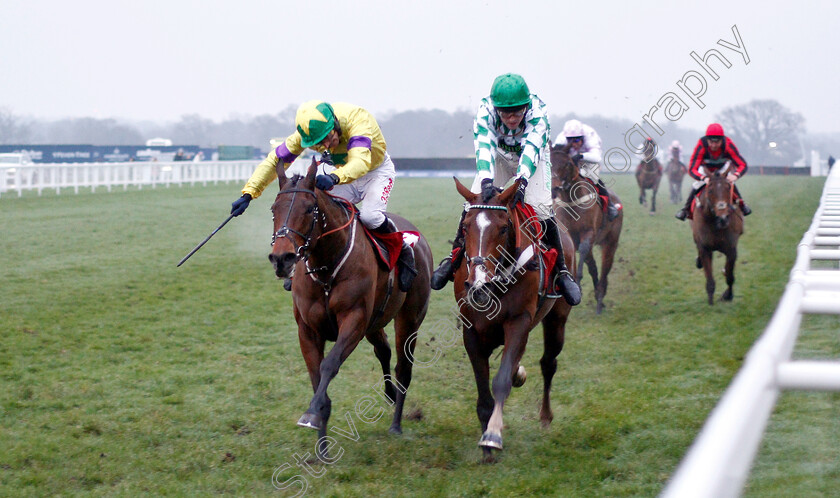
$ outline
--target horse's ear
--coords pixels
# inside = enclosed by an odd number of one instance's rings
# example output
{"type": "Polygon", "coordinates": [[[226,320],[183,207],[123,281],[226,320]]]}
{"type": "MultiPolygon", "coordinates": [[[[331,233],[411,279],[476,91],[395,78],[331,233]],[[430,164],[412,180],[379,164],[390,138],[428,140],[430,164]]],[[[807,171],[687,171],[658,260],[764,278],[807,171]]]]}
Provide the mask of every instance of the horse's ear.
{"type": "Polygon", "coordinates": [[[478,194],[472,192],[465,186],[455,177],[453,175],[453,179],[456,185],[456,189],[461,196],[471,204],[475,203],[478,198],[478,194]]]}
{"type": "Polygon", "coordinates": [[[313,157],[309,167],[308,168],[307,173],[304,179],[305,185],[314,185],[315,177],[317,173],[318,163],[314,157],[313,157]]]}
{"type": "Polygon", "coordinates": [[[727,161],[725,165],[719,171],[720,176],[724,176],[728,173],[731,166],[731,161],[727,161]]]}
{"type": "Polygon", "coordinates": [[[278,179],[279,188],[282,189],[287,181],[287,178],[285,173],[284,164],[281,159],[276,166],[276,171],[278,179]]]}
{"type": "Polygon", "coordinates": [[[502,192],[498,197],[499,203],[502,205],[507,205],[510,201],[516,192],[518,188],[518,184],[519,183],[515,182],[502,192]]]}

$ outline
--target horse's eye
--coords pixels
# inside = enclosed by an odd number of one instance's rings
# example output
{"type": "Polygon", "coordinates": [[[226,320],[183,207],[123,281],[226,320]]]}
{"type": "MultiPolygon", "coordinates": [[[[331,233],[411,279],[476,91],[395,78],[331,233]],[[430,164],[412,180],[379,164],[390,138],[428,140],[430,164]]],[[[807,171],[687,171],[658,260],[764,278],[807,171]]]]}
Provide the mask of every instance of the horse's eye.
{"type": "Polygon", "coordinates": [[[506,225],[502,227],[501,226],[500,233],[503,234],[507,233],[507,232],[509,228],[510,227],[506,225]]]}
{"type": "Polygon", "coordinates": [[[306,209],[306,213],[308,214],[312,214],[315,210],[317,206],[316,205],[312,205],[306,209]]]}

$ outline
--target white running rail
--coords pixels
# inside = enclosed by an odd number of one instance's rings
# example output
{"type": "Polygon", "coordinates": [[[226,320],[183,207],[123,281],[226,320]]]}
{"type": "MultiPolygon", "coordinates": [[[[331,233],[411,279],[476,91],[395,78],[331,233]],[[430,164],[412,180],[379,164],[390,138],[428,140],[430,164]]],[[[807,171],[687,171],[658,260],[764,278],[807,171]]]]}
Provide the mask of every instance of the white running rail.
{"type": "Polygon", "coordinates": [[[201,184],[247,180],[253,172],[258,161],[244,161],[168,162],[79,163],[11,165],[7,164],[0,165],[0,195],[15,191],[19,197],[26,191],[35,190],[40,195],[45,188],[60,194],[62,189],[73,189],[74,193],[78,193],[80,187],[89,188],[94,191],[98,188],[112,189],[121,187],[127,190],[130,186],[138,188],[187,184],[201,184]]]}
{"type": "Polygon", "coordinates": [[[739,496],[742,492],[773,408],[782,390],[840,391],[840,359],[829,361],[792,360],[791,356],[798,334],[803,314],[827,314],[840,315],[840,269],[812,269],[812,260],[840,260],[840,168],[834,168],[827,178],[821,200],[810,227],[798,246],[797,257],[778,307],[766,329],[750,350],[742,367],[711,414],[662,494],[666,498],[739,496]]]}

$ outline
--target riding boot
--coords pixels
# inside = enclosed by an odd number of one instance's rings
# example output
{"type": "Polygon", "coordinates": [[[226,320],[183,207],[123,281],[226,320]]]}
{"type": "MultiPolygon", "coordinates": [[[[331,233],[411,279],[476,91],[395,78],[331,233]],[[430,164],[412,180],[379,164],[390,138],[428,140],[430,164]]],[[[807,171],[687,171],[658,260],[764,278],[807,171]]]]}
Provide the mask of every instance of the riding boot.
{"type": "MultiPolygon", "coordinates": [[[[398,262],[399,271],[398,286],[402,292],[406,292],[410,289],[414,278],[417,274],[413,248],[403,240],[398,262]]],[[[383,223],[378,227],[371,231],[382,234],[394,233],[399,231],[394,223],[390,219],[386,217],[383,223]]]]}
{"type": "Polygon", "coordinates": [[[675,214],[675,217],[683,222],[689,214],[691,208],[691,204],[694,200],[694,196],[698,193],[699,189],[692,188],[687,197],[685,205],[675,214]]]}
{"type": "Polygon", "coordinates": [[[292,278],[285,278],[284,281],[283,286],[284,290],[289,291],[291,291],[292,287],[292,278]]]}
{"type": "Polygon", "coordinates": [[[746,216],[750,215],[752,212],[751,208],[746,204],[736,185],[734,187],[734,191],[738,199],[738,204],[745,217],[746,216]]]}
{"type": "Polygon", "coordinates": [[[569,305],[574,306],[580,303],[581,299],[581,291],[579,286],[575,281],[572,275],[566,267],[561,238],[560,231],[555,219],[552,217],[543,221],[545,228],[542,240],[549,248],[554,248],[557,252],[557,258],[552,273],[549,277],[551,283],[549,287],[548,297],[563,297],[569,305]]]}
{"type": "Polygon", "coordinates": [[[462,223],[465,212],[464,212],[459,223],[451,254],[443,259],[436,270],[432,274],[430,285],[433,290],[440,290],[445,287],[448,282],[454,279],[454,274],[463,259],[464,251],[464,236],[462,223]]]}
{"type": "Polygon", "coordinates": [[[619,212],[619,208],[612,201],[606,188],[606,187],[600,178],[596,183],[599,195],[603,197],[607,200],[607,221],[612,221],[618,217],[619,212]]]}

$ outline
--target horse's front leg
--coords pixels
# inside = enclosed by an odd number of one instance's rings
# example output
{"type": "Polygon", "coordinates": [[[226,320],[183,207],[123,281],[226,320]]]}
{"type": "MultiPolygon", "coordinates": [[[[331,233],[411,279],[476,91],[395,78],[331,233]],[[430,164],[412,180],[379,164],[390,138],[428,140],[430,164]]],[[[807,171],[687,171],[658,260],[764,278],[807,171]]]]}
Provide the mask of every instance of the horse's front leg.
{"type": "Polygon", "coordinates": [[[331,402],[327,394],[328,385],[338,372],[339,368],[360,342],[364,334],[364,329],[367,322],[364,308],[357,307],[336,317],[339,328],[336,343],[320,364],[319,370],[320,378],[309,408],[298,421],[299,426],[318,429],[320,436],[326,435],[326,427],[330,416],[331,402]]]}
{"type": "Polygon", "coordinates": [[[713,274],[712,261],[713,251],[702,248],[698,248],[698,258],[702,267],[703,268],[706,280],[706,290],[709,305],[714,305],[714,300],[715,282],[713,274]]]}
{"type": "Polygon", "coordinates": [[[735,263],[737,258],[737,249],[733,247],[730,251],[726,253],[725,274],[727,288],[724,292],[721,299],[725,301],[731,301],[733,298],[734,272],[735,263]]]}
{"type": "Polygon", "coordinates": [[[504,333],[505,341],[503,353],[499,368],[493,380],[492,390],[495,403],[492,414],[479,443],[480,446],[502,450],[503,407],[512,387],[512,374],[517,368],[526,347],[531,316],[526,312],[504,323],[504,333]]]}
{"type": "Polygon", "coordinates": [[[651,208],[650,212],[651,214],[655,213],[656,209],[656,197],[658,189],[658,185],[652,189],[651,202],[651,208]]]}
{"type": "Polygon", "coordinates": [[[570,307],[564,302],[558,302],[542,321],[544,337],[544,353],[540,360],[541,369],[544,381],[542,402],[540,410],[540,419],[542,428],[548,428],[553,419],[553,414],[550,399],[550,393],[553,377],[557,369],[557,357],[562,350],[564,343],[565,326],[570,307]]]}
{"type": "MultiPolygon", "coordinates": [[[[583,268],[584,264],[591,255],[592,247],[592,231],[581,233],[581,239],[578,247],[579,255],[578,265],[577,265],[575,278],[578,280],[578,284],[582,286],[583,282],[583,268]]],[[[597,286],[597,274],[593,276],[593,285],[597,286]]],[[[590,276],[592,273],[590,267],[590,276]]]]}
{"type": "MultiPolygon", "coordinates": [[[[477,396],[476,411],[483,433],[487,428],[493,409],[494,401],[489,385],[489,357],[492,350],[480,340],[479,335],[474,328],[465,327],[463,333],[464,345],[472,366],[476,383],[478,398],[477,396]]],[[[485,458],[491,458],[491,449],[484,446],[483,451],[485,458]]]]}

